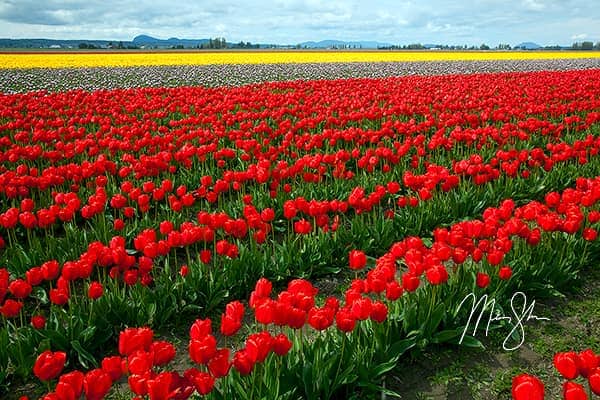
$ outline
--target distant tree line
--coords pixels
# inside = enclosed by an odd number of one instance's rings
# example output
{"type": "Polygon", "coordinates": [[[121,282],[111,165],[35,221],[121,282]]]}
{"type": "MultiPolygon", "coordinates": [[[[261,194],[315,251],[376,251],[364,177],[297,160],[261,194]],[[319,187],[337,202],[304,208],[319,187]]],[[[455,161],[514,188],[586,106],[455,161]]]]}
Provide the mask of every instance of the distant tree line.
{"type": "Polygon", "coordinates": [[[250,42],[246,42],[240,41],[239,43],[230,45],[231,48],[240,48],[242,49],[247,48],[245,49],[259,48],[259,45],[257,44],[253,44],[250,42]]]}
{"type": "MultiPolygon", "coordinates": [[[[209,39],[206,43],[202,43],[195,46],[189,46],[187,47],[182,44],[173,45],[169,48],[178,50],[187,48],[190,49],[196,48],[197,49],[258,49],[261,45],[248,42],[241,41],[238,43],[228,43],[225,38],[221,37],[209,39]]],[[[100,49],[105,48],[112,49],[138,49],[141,47],[131,44],[126,45],[121,41],[115,43],[110,42],[105,46],[101,46],[91,43],[81,42],[78,46],[79,49],[100,49]]],[[[152,45],[148,45],[147,48],[154,48],[152,49],[165,48],[162,46],[152,45]]]]}
{"type": "Polygon", "coordinates": [[[207,49],[222,49],[227,48],[227,43],[225,38],[221,37],[216,37],[218,38],[211,38],[207,43],[203,43],[197,46],[198,48],[207,49]]]}
{"type": "MultiPolygon", "coordinates": [[[[361,44],[334,44],[327,47],[329,49],[339,50],[352,49],[361,49],[363,48],[361,44]]],[[[310,49],[313,47],[309,47],[305,45],[298,44],[294,46],[282,46],[287,48],[304,49],[310,49]]],[[[283,47],[281,46],[271,45],[273,46],[271,47],[283,47]]]]}
{"type": "Polygon", "coordinates": [[[116,45],[111,42],[110,42],[105,46],[107,47],[100,46],[90,43],[84,43],[86,42],[79,43],[78,48],[81,49],[99,49],[103,48],[114,49],[139,49],[139,47],[131,44],[129,44],[125,46],[122,41],[119,41],[116,45]]]}
{"type": "Polygon", "coordinates": [[[595,50],[600,50],[600,42],[597,42],[594,46],[594,43],[590,41],[585,41],[581,42],[577,42],[573,43],[572,48],[574,50],[592,50],[597,49],[595,50]]]}
{"type": "Polygon", "coordinates": [[[418,43],[415,44],[403,45],[379,46],[378,49],[383,50],[405,50],[409,49],[412,50],[425,49],[425,48],[422,44],[418,43]]]}
{"type": "Polygon", "coordinates": [[[78,46],[79,49],[98,49],[99,47],[93,44],[89,43],[80,43],[78,46]]]}
{"type": "Polygon", "coordinates": [[[208,40],[208,42],[200,44],[195,48],[206,49],[228,49],[226,48],[235,49],[255,49],[259,48],[259,44],[253,44],[249,42],[240,41],[239,43],[228,43],[225,38],[221,37],[213,38],[208,40]]]}
{"type": "MultiPolygon", "coordinates": [[[[455,45],[437,45],[433,46],[431,45],[425,46],[420,43],[414,43],[406,45],[398,45],[386,46],[378,47],[378,49],[385,50],[415,50],[432,49],[432,48],[444,50],[490,50],[490,47],[484,43],[479,46],[455,45]]],[[[511,49],[510,45],[506,44],[501,44],[495,49],[504,50],[509,50],[511,49]]]]}
{"type": "MultiPolygon", "coordinates": [[[[479,46],[455,45],[434,45],[436,46],[429,45],[425,46],[419,43],[412,43],[414,44],[402,45],[396,45],[381,47],[377,48],[381,50],[421,50],[426,49],[455,50],[491,50],[490,46],[484,43],[479,46]]],[[[594,43],[590,41],[585,41],[583,42],[577,42],[573,43],[570,49],[575,50],[600,50],[600,42],[594,43]]],[[[560,50],[569,49],[569,47],[564,47],[557,45],[549,46],[541,47],[542,50],[560,50]]],[[[513,49],[509,44],[503,43],[499,43],[493,50],[509,50],[513,49]]],[[[515,47],[514,49],[522,49],[526,50],[526,48],[515,47]]]]}

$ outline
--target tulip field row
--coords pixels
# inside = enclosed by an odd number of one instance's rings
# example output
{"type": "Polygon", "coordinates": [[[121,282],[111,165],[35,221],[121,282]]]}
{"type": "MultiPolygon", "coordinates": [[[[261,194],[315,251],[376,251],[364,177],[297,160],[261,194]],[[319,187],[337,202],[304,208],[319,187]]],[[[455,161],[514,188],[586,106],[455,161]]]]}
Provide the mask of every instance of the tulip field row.
{"type": "MultiPolygon", "coordinates": [[[[194,395],[222,398],[364,398],[371,393],[387,392],[384,379],[402,356],[436,343],[480,347],[478,332],[464,333],[469,313],[458,305],[470,293],[489,296],[506,306],[515,290],[542,297],[564,292],[580,279],[582,270],[598,261],[600,215],[600,69],[269,82],[237,87],[130,88],[109,90],[0,94],[0,391],[39,381],[35,391],[49,399],[101,399],[108,395],[157,399],[184,399],[194,395]],[[186,347],[165,339],[164,332],[176,332],[186,347]]],[[[525,374],[516,381],[513,396],[518,399],[541,387],[538,379],[525,374]]],[[[590,361],[584,377],[595,376],[598,365],[590,361]]]]}
{"type": "Polygon", "coordinates": [[[573,59],[532,59],[522,60],[516,59],[487,61],[480,59],[468,61],[458,61],[360,62],[302,63],[175,65],[120,67],[102,67],[98,66],[74,68],[21,68],[3,69],[0,75],[0,91],[7,93],[25,92],[38,90],[61,91],[72,89],[99,90],[115,88],[193,86],[198,85],[214,87],[223,86],[236,86],[247,84],[274,81],[329,79],[340,78],[379,78],[409,75],[429,75],[469,73],[554,70],[595,69],[600,68],[600,57],[573,59]]]}
{"type": "Polygon", "coordinates": [[[595,51],[502,51],[498,52],[474,51],[375,51],[371,50],[339,51],[320,50],[298,51],[274,51],[162,51],[76,52],[12,52],[0,53],[0,64],[2,69],[19,68],[109,67],[155,66],[174,65],[255,64],[316,63],[343,63],[362,62],[367,63],[386,62],[451,61],[489,60],[493,61],[510,60],[545,60],[599,58],[595,51]]]}

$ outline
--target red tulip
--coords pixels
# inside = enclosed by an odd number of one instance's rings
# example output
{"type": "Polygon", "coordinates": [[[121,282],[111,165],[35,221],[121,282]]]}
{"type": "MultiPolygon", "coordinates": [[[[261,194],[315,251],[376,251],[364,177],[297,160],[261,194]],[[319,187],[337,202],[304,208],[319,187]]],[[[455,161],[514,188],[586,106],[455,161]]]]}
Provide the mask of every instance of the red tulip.
{"type": "Polygon", "coordinates": [[[171,396],[172,373],[168,372],[162,372],[154,377],[153,379],[148,379],[146,382],[147,390],[150,400],[167,400],[174,397],[171,396]]]}
{"type": "Polygon", "coordinates": [[[199,256],[200,256],[200,260],[205,264],[209,264],[211,260],[212,256],[212,252],[209,250],[201,250],[199,256]]]}
{"type": "Polygon", "coordinates": [[[588,377],[588,380],[590,388],[593,393],[597,395],[600,395],[600,368],[594,368],[596,369],[592,370],[588,377]]]}
{"type": "Polygon", "coordinates": [[[274,322],[274,317],[276,302],[270,299],[263,299],[259,306],[255,306],[255,318],[258,323],[266,325],[270,324],[274,322]]]}
{"type": "Polygon", "coordinates": [[[66,353],[61,351],[53,352],[49,350],[46,350],[38,356],[34,365],[33,370],[34,373],[40,380],[45,381],[51,380],[57,377],[63,369],[66,362],[66,353]]]}
{"type": "Polygon", "coordinates": [[[115,218],[114,222],[113,223],[113,227],[115,231],[122,231],[125,227],[125,222],[120,218],[115,218]]]}
{"type": "Polygon", "coordinates": [[[91,282],[88,288],[88,297],[93,300],[100,298],[103,294],[103,287],[101,283],[96,281],[92,282],[91,282]]]}
{"type": "Polygon", "coordinates": [[[573,352],[563,352],[561,353],[556,353],[553,360],[553,363],[555,367],[562,376],[567,379],[575,379],[579,375],[579,371],[577,366],[577,362],[578,358],[577,354],[573,352]]]}
{"type": "Polygon", "coordinates": [[[213,335],[208,335],[201,339],[191,339],[188,347],[189,355],[192,360],[198,364],[207,364],[210,359],[216,354],[216,340],[213,335]]]}
{"type": "Polygon", "coordinates": [[[34,210],[35,205],[33,200],[31,198],[27,198],[22,200],[20,205],[21,211],[26,211],[30,212],[34,210]]]}
{"type": "Polygon", "coordinates": [[[346,309],[340,309],[336,315],[335,320],[336,320],[336,324],[339,329],[344,332],[351,332],[354,328],[356,324],[356,319],[351,311],[346,309]]]}
{"type": "Polygon", "coordinates": [[[241,327],[241,320],[234,317],[226,314],[222,314],[220,329],[220,332],[225,336],[231,336],[238,332],[241,327]]]}
{"type": "Polygon", "coordinates": [[[212,324],[211,320],[207,318],[203,320],[198,319],[194,322],[190,328],[190,338],[194,340],[199,340],[203,339],[207,336],[212,334],[212,324]]]}
{"type": "Polygon", "coordinates": [[[216,378],[220,378],[227,375],[231,366],[229,359],[229,355],[230,353],[229,349],[221,349],[216,352],[214,357],[208,362],[208,368],[212,376],[216,378]]]}
{"type": "Polygon", "coordinates": [[[321,309],[313,307],[309,310],[308,317],[308,323],[315,329],[320,331],[328,328],[333,322],[333,316],[325,309],[321,309]]]}
{"type": "Polygon", "coordinates": [[[16,299],[23,299],[29,296],[32,290],[32,286],[26,281],[21,279],[16,279],[10,283],[8,289],[16,299]]]}
{"type": "Polygon", "coordinates": [[[282,311],[286,311],[288,315],[285,315],[285,320],[284,324],[286,324],[290,327],[294,329],[301,329],[305,325],[307,318],[307,312],[302,309],[296,307],[292,307],[288,309],[276,307],[276,314],[282,311]]]}
{"type": "Polygon", "coordinates": [[[351,307],[351,311],[354,318],[358,320],[366,320],[371,315],[372,307],[372,300],[368,297],[361,297],[352,303],[351,307]]]}
{"type": "Polygon", "coordinates": [[[494,250],[487,254],[487,261],[490,265],[495,266],[500,264],[504,258],[505,254],[502,251],[494,250]]]}
{"type": "Polygon", "coordinates": [[[56,288],[52,288],[49,293],[50,301],[54,304],[59,305],[63,305],[67,303],[69,299],[69,293],[65,290],[56,288]]]}
{"type": "Polygon", "coordinates": [[[371,319],[376,322],[381,323],[386,320],[388,313],[388,309],[387,307],[384,303],[376,301],[372,305],[370,316],[371,319]]]}
{"type": "Polygon", "coordinates": [[[40,315],[36,315],[31,317],[31,325],[36,329],[43,329],[46,323],[46,320],[44,316],[40,315]]]}
{"type": "Polygon", "coordinates": [[[433,266],[426,270],[426,277],[430,284],[434,285],[438,285],[444,283],[448,280],[448,273],[445,267],[441,263],[433,266]]]}
{"type": "Polygon", "coordinates": [[[101,369],[106,373],[107,373],[113,382],[119,380],[122,375],[122,361],[121,357],[117,356],[112,356],[110,357],[106,357],[102,360],[101,365],[101,369]]]}
{"type": "Polygon", "coordinates": [[[69,385],[73,391],[75,398],[79,398],[79,397],[83,391],[83,386],[84,374],[79,371],[74,371],[64,374],[59,377],[59,383],[64,383],[69,385]]]}
{"type": "Polygon", "coordinates": [[[185,376],[192,382],[195,387],[197,392],[202,395],[206,395],[212,391],[214,386],[215,380],[211,375],[205,372],[202,372],[195,369],[191,369],[185,372],[185,376]]]}
{"type": "Polygon", "coordinates": [[[513,378],[512,385],[512,398],[515,400],[544,400],[544,385],[537,377],[525,374],[521,374],[513,378]]]}
{"type": "MultiPolygon", "coordinates": [[[[26,280],[31,286],[35,286],[40,285],[44,278],[42,273],[42,269],[39,267],[33,267],[26,271],[26,280]]],[[[1,300],[1,295],[0,297],[0,302],[1,300]]]]}
{"type": "Polygon", "coordinates": [[[63,382],[58,382],[55,388],[54,392],[60,400],[75,400],[79,396],[76,397],[74,390],[70,384],[63,382]]]}
{"type": "Polygon", "coordinates": [[[261,215],[261,219],[265,222],[270,222],[274,219],[275,215],[275,214],[272,208],[266,208],[262,210],[260,214],[261,215]]]}
{"type": "Polygon", "coordinates": [[[255,363],[250,357],[245,349],[237,351],[234,355],[232,363],[234,367],[242,376],[249,375],[253,368],[255,363]]]}
{"type": "Polygon", "coordinates": [[[405,290],[409,292],[412,292],[416,290],[420,284],[420,281],[419,277],[409,272],[402,274],[402,285],[405,290]]]}
{"type": "Polygon", "coordinates": [[[153,354],[153,365],[158,366],[162,366],[167,364],[173,360],[176,354],[175,347],[170,343],[166,341],[154,341],[150,347],[150,353],[153,354]]]}
{"type": "Polygon", "coordinates": [[[12,299],[7,299],[4,303],[0,308],[0,314],[7,318],[14,318],[18,316],[24,304],[20,301],[16,301],[12,299]]]}
{"type": "Polygon", "coordinates": [[[258,362],[263,362],[271,351],[273,344],[273,338],[268,331],[263,331],[258,333],[252,334],[247,338],[245,348],[248,355],[253,361],[258,362]]]}
{"type": "Polygon", "coordinates": [[[258,300],[266,298],[270,296],[272,289],[272,283],[265,278],[260,278],[257,282],[251,296],[250,305],[252,307],[254,307],[253,303],[256,303],[252,299],[258,300]]]}
{"type": "Polygon", "coordinates": [[[591,228],[585,228],[582,233],[583,238],[588,241],[594,241],[598,237],[598,233],[595,229],[591,228]]]}
{"type": "Polygon", "coordinates": [[[148,388],[147,384],[148,380],[153,379],[153,375],[150,371],[146,374],[142,375],[131,374],[128,378],[128,383],[130,388],[133,393],[140,396],[145,396],[148,392],[148,388]]]}
{"type": "Polygon", "coordinates": [[[293,279],[288,283],[287,290],[290,293],[294,295],[302,295],[310,297],[314,297],[318,293],[318,289],[313,286],[310,282],[304,279],[293,279]]]}
{"type": "Polygon", "coordinates": [[[180,267],[179,274],[183,277],[185,278],[189,273],[189,269],[187,265],[184,265],[180,267]]]}
{"type": "Polygon", "coordinates": [[[149,350],[153,337],[153,331],[148,328],[127,328],[119,334],[119,343],[118,348],[121,355],[127,356],[139,350],[149,350]]]}
{"type": "Polygon", "coordinates": [[[589,374],[599,366],[599,361],[598,356],[590,349],[588,349],[583,351],[578,354],[576,360],[577,368],[580,374],[585,378],[587,378],[589,374]]]}
{"type": "Polygon", "coordinates": [[[297,209],[293,202],[290,201],[286,201],[283,206],[283,213],[285,218],[289,220],[293,219],[297,214],[297,209]]]}
{"type": "Polygon", "coordinates": [[[393,281],[386,284],[386,299],[392,301],[399,299],[402,295],[403,291],[403,289],[396,280],[393,281]]]}
{"type": "Polygon", "coordinates": [[[58,276],[60,271],[60,267],[57,261],[53,260],[51,260],[42,264],[40,268],[43,276],[44,280],[49,281],[55,280],[58,276]]]}
{"type": "Polygon", "coordinates": [[[349,264],[350,268],[354,270],[358,270],[363,269],[366,265],[366,255],[363,251],[357,250],[352,250],[349,254],[349,264]]]}
{"type": "Polygon", "coordinates": [[[235,319],[242,319],[244,315],[245,309],[244,305],[239,301],[236,300],[228,303],[225,308],[225,314],[235,319]]]}
{"type": "Polygon", "coordinates": [[[83,382],[83,386],[86,397],[86,399],[91,400],[99,400],[103,399],[111,388],[112,382],[110,376],[101,369],[95,369],[88,372],[85,376],[83,382]]]}
{"type": "Polygon", "coordinates": [[[480,288],[485,288],[489,285],[490,281],[490,276],[484,273],[478,272],[476,276],[476,285],[480,288]]]}
{"type": "Polygon", "coordinates": [[[285,334],[281,333],[274,337],[273,342],[273,350],[277,355],[282,356],[287,354],[291,348],[292,347],[292,343],[285,334]]]}
{"type": "Polygon", "coordinates": [[[133,353],[128,355],[127,360],[127,367],[130,374],[139,375],[143,375],[150,371],[153,366],[153,362],[154,358],[152,353],[144,350],[138,350],[133,353]]]}
{"type": "Polygon", "coordinates": [[[164,220],[166,221],[162,221],[159,226],[159,231],[160,231],[162,235],[167,235],[171,232],[173,231],[174,227],[173,223],[170,221],[164,220]]]}
{"type": "Polygon", "coordinates": [[[498,275],[501,280],[508,280],[512,275],[512,269],[508,266],[503,266],[505,267],[501,267],[498,272],[498,275]]]}
{"type": "Polygon", "coordinates": [[[563,396],[565,400],[587,400],[588,398],[585,390],[582,385],[576,383],[571,381],[568,381],[563,383],[563,396]]]}

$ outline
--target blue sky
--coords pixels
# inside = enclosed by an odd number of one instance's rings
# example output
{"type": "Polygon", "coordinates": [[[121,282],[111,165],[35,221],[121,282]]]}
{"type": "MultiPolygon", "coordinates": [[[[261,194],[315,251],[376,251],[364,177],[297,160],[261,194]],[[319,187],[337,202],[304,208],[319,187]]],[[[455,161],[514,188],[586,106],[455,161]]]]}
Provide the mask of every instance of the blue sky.
{"type": "Polygon", "coordinates": [[[600,4],[592,0],[518,0],[514,1],[474,0],[460,2],[435,0],[411,1],[374,0],[368,1],[304,0],[204,1],[140,0],[0,0],[0,37],[19,38],[86,39],[131,40],[135,35],[146,34],[165,39],[171,37],[200,39],[221,36],[232,42],[243,40],[258,43],[294,44],[310,40],[336,39],[341,40],[373,40],[398,44],[423,43],[466,44],[470,45],[507,43],[513,45],[528,40],[544,45],[567,44],[582,40],[600,41],[600,4]]]}

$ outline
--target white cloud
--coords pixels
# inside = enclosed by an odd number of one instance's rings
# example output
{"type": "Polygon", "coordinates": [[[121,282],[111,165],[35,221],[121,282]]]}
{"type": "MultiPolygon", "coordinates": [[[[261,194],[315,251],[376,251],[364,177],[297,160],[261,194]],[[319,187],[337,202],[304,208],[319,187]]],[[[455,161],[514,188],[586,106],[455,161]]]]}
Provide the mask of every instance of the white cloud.
{"type": "Polygon", "coordinates": [[[545,10],[546,6],[542,1],[536,0],[524,0],[523,2],[525,7],[530,10],[535,11],[540,11],[545,10]]]}
{"type": "Polygon", "coordinates": [[[588,35],[586,33],[582,33],[580,34],[576,34],[571,36],[571,39],[574,40],[582,40],[586,39],[588,35]]]}

